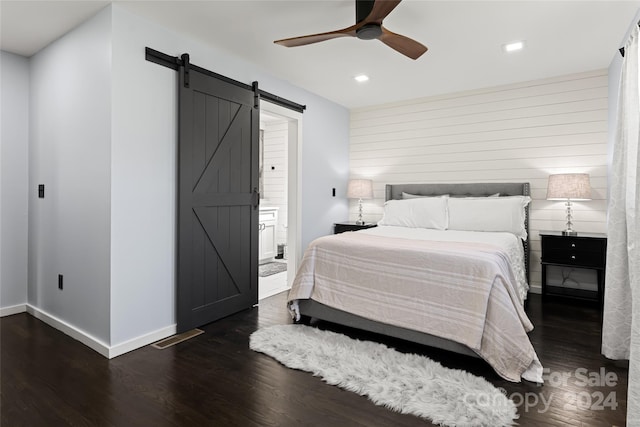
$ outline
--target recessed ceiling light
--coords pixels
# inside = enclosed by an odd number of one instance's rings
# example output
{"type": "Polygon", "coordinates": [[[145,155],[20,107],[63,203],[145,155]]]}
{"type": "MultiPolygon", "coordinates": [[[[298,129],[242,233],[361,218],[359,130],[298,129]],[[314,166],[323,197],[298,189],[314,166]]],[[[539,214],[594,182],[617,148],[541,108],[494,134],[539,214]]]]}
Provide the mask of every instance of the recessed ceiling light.
{"type": "Polygon", "coordinates": [[[509,53],[512,52],[518,51],[523,49],[524,45],[524,41],[516,41],[514,42],[508,43],[503,45],[503,47],[504,51],[509,53]]]}
{"type": "Polygon", "coordinates": [[[369,80],[369,77],[366,75],[362,74],[354,77],[354,79],[358,82],[365,82],[369,80]]]}

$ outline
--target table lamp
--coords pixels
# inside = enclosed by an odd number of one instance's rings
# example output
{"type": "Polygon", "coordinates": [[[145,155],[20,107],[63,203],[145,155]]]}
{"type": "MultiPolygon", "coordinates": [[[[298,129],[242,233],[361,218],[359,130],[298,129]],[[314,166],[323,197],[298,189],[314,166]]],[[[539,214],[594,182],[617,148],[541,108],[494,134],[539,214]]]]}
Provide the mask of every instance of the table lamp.
{"type": "Polygon", "coordinates": [[[362,206],[362,199],[373,199],[372,180],[366,179],[351,179],[348,184],[347,197],[353,199],[358,199],[359,207],[359,211],[358,218],[356,222],[357,225],[364,225],[364,222],[362,216],[363,211],[362,206]]]}
{"type": "Polygon", "coordinates": [[[578,234],[573,229],[572,218],[572,201],[579,200],[591,200],[591,190],[589,174],[579,173],[571,174],[558,174],[550,175],[548,181],[547,196],[547,200],[564,200],[566,203],[566,211],[567,219],[566,228],[561,234],[568,236],[574,236],[578,234]]]}

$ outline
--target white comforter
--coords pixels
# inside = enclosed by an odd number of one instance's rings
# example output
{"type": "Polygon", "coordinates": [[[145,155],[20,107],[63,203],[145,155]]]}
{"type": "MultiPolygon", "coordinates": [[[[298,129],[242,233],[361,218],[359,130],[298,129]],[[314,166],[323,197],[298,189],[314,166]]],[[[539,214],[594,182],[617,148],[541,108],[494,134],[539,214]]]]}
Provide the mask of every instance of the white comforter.
{"type": "MultiPolygon", "coordinates": [[[[526,334],[533,328],[523,309],[516,278],[510,265],[514,256],[510,248],[495,245],[497,241],[509,241],[508,237],[494,237],[491,244],[486,242],[487,235],[481,236],[475,231],[464,242],[461,235],[469,233],[415,229],[403,229],[399,227],[378,227],[368,230],[323,237],[312,242],[306,251],[289,295],[289,299],[295,311],[296,300],[310,298],[323,304],[373,320],[438,336],[464,344],[486,360],[504,378],[514,382],[524,378],[531,381],[542,382],[542,367],[526,334]],[[419,238],[422,233],[441,235],[436,241],[419,238]]],[[[501,235],[506,233],[487,233],[501,235]]]]}
{"type": "Polygon", "coordinates": [[[505,232],[481,232],[473,231],[441,230],[417,228],[412,228],[392,226],[380,226],[358,231],[358,233],[387,237],[391,237],[421,240],[459,242],[467,242],[484,243],[496,246],[500,248],[508,255],[511,267],[515,277],[515,282],[516,290],[521,304],[524,304],[529,288],[526,276],[526,271],[524,259],[524,249],[521,241],[518,237],[511,233],[505,232]]]}

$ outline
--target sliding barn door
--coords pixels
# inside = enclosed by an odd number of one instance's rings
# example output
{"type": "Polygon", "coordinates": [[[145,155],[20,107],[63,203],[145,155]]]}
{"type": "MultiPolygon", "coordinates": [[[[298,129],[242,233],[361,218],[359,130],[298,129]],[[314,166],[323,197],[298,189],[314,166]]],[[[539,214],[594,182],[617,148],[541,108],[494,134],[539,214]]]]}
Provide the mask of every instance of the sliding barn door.
{"type": "Polygon", "coordinates": [[[259,114],[252,91],[189,68],[187,63],[187,69],[180,67],[179,101],[178,238],[177,328],[180,333],[251,307],[257,302],[258,214],[258,140],[259,114]]]}

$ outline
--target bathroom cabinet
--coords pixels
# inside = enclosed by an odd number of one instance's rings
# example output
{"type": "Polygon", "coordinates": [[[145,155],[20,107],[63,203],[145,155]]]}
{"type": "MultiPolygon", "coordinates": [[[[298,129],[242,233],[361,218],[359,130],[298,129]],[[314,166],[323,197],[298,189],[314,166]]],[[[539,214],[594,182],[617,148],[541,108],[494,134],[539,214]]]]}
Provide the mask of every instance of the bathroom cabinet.
{"type": "Polygon", "coordinates": [[[272,261],[277,254],[276,231],[278,216],[278,207],[260,207],[259,220],[259,262],[262,263],[272,261]]]}

